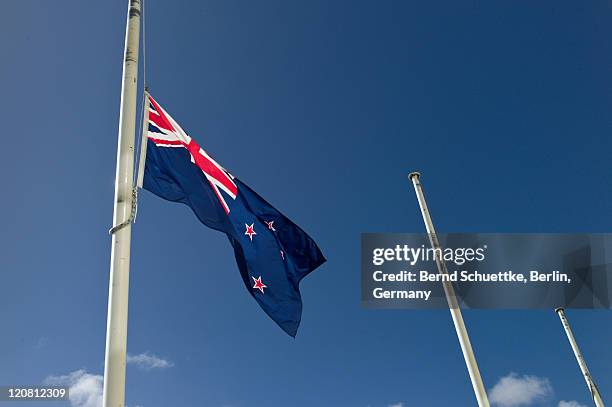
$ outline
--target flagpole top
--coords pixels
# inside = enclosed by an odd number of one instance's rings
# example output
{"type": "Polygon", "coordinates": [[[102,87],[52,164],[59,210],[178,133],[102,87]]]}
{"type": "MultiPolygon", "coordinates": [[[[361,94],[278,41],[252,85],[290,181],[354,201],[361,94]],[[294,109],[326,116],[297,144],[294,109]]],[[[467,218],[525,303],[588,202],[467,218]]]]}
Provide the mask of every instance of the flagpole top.
{"type": "Polygon", "coordinates": [[[556,309],[555,307],[555,312],[557,313],[565,311],[564,310],[564,308],[562,307],[557,307],[556,309]]]}
{"type": "Polygon", "coordinates": [[[408,176],[408,177],[411,182],[413,178],[416,177],[418,179],[419,179],[421,174],[420,173],[415,171],[416,172],[411,172],[408,176]]]}

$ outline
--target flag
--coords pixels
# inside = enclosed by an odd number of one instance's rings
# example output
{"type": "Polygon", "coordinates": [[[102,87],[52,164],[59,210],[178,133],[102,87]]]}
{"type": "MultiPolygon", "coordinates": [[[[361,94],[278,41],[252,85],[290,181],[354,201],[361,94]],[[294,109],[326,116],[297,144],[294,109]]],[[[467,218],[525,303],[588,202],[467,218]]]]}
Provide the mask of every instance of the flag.
{"type": "Polygon", "coordinates": [[[266,313],[289,335],[295,336],[301,319],[302,303],[299,285],[302,278],[326,261],[317,245],[304,231],[220,165],[192,138],[171,117],[151,96],[147,94],[144,126],[148,128],[143,188],[164,199],[188,205],[203,224],[226,234],[233,247],[236,261],[246,288],[266,313]]]}

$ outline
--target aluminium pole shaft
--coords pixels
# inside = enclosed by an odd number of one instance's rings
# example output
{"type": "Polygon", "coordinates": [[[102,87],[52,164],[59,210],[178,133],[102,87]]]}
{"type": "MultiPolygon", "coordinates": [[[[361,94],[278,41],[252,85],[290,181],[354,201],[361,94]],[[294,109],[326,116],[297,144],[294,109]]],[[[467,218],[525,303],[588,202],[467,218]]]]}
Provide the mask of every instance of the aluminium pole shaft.
{"type": "Polygon", "coordinates": [[[133,201],[134,142],[135,134],[136,104],[141,4],[139,0],[129,0],[127,17],[121,95],[115,189],[115,197],[113,217],[113,225],[118,225],[111,230],[112,240],[108,308],[103,393],[103,407],[124,407],[125,397],[125,382],[129,279],[131,228],[131,216],[133,201]]]}
{"type": "Polygon", "coordinates": [[[598,389],[589,371],[584,358],[575,339],[564,310],[563,308],[557,308],[556,311],[560,319],[569,341],[581,371],[586,382],[596,407],[604,407],[604,404],[598,389]]]}
{"type": "MultiPolygon", "coordinates": [[[[489,403],[486,391],[479,370],[463,318],[456,297],[452,283],[443,279],[442,282],[449,308],[453,321],[474,391],[479,407],[489,407],[489,403]]],[[[409,173],[409,179],[413,184],[417,197],[419,205],[429,239],[433,249],[440,249],[440,245],[429,213],[420,181],[420,173],[416,172],[409,173]]],[[[437,267],[440,274],[448,274],[445,262],[442,258],[435,257],[437,267]]]]}

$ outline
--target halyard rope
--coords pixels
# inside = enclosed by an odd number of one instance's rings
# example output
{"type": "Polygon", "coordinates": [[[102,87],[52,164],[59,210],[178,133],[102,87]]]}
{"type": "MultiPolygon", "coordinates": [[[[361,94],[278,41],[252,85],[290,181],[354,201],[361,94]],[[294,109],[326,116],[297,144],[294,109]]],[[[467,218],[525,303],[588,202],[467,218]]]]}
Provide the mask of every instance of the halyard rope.
{"type": "MultiPolygon", "coordinates": [[[[141,0],[142,30],[142,48],[143,70],[143,80],[144,88],[142,105],[143,111],[139,121],[140,122],[138,128],[141,131],[137,134],[142,134],[144,123],[146,107],[146,97],[148,89],[146,78],[146,30],[145,7],[145,0],[141,0]]],[[[132,180],[132,195],[131,210],[128,219],[121,223],[112,227],[109,231],[109,234],[112,235],[135,221],[137,212],[138,188],[135,181],[138,176],[138,170],[134,171],[135,176],[132,180]]],[[[141,143],[142,142],[141,137],[136,137],[135,152],[139,152],[141,143]]],[[[136,163],[136,169],[138,169],[138,165],[136,163]]]]}

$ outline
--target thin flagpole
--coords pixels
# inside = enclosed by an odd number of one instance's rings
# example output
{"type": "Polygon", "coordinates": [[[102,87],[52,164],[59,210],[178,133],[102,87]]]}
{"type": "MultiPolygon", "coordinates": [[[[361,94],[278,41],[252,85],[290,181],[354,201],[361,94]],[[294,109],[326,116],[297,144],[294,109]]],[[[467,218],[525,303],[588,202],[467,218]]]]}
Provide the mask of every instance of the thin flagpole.
{"type": "MultiPolygon", "coordinates": [[[[478,367],[477,363],[455,294],[454,289],[451,282],[444,280],[442,282],[447,300],[462,352],[466,363],[473,388],[479,407],[489,407],[489,403],[487,395],[478,367]]],[[[409,173],[409,178],[413,185],[415,190],[422,215],[432,248],[439,249],[440,245],[428,210],[420,180],[420,173],[416,172],[409,173]]],[[[445,262],[437,256],[435,256],[439,274],[448,274],[445,262]]]]}
{"type": "Polygon", "coordinates": [[[556,311],[560,319],[573,351],[581,371],[586,382],[594,402],[597,407],[604,407],[604,404],[598,389],[589,371],[584,358],[575,339],[564,310],[563,308],[557,308],[556,311]]]}
{"type": "Polygon", "coordinates": [[[123,407],[125,398],[125,380],[127,333],[128,301],[130,259],[131,223],[134,215],[135,195],[133,187],[135,125],[140,24],[141,4],[140,0],[129,0],[125,42],[119,125],[113,221],[114,226],[110,231],[112,239],[109,292],[105,360],[103,398],[103,407],[123,407]]]}

